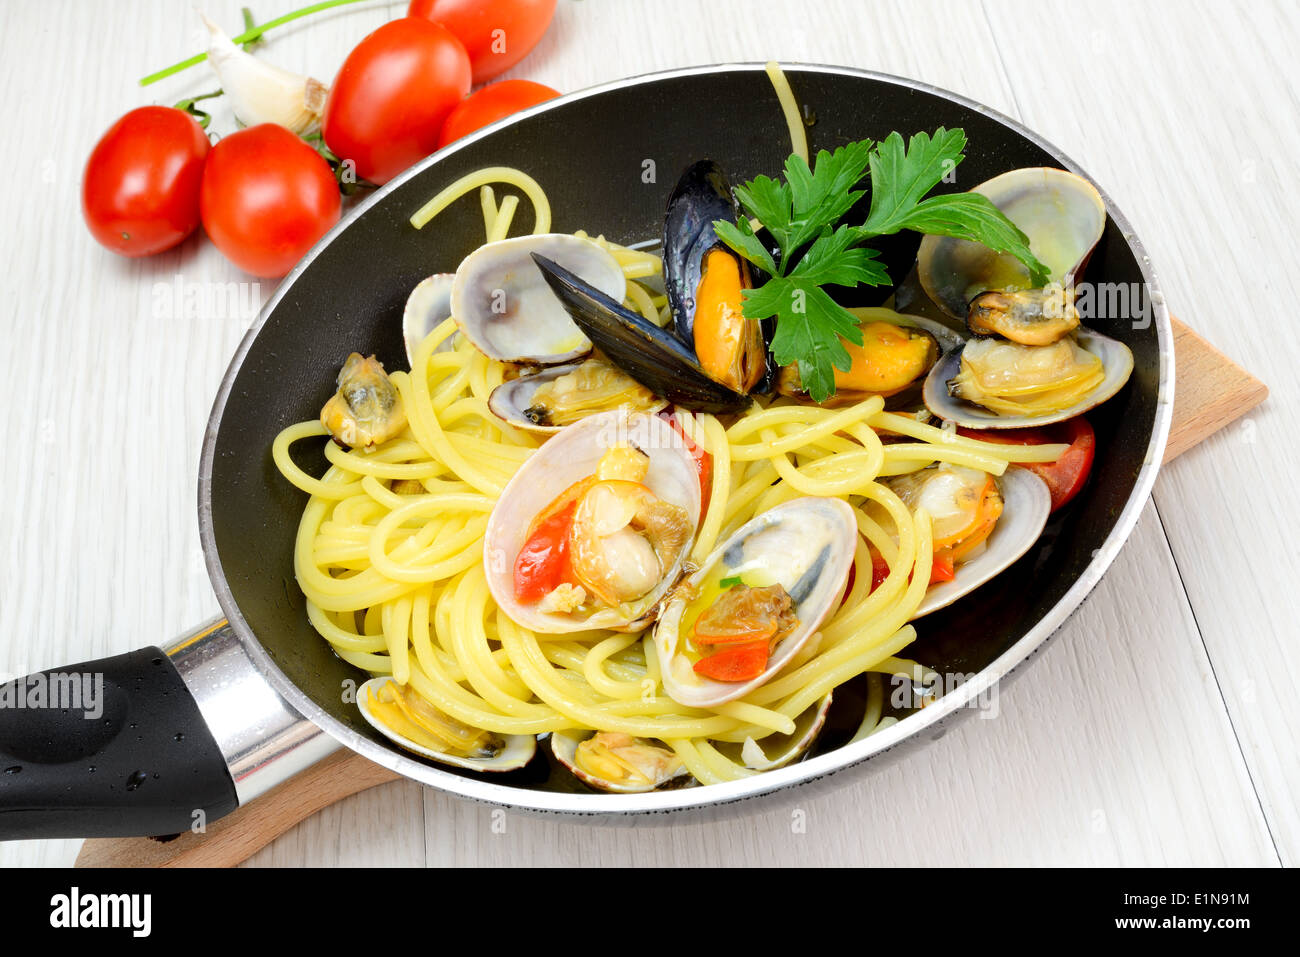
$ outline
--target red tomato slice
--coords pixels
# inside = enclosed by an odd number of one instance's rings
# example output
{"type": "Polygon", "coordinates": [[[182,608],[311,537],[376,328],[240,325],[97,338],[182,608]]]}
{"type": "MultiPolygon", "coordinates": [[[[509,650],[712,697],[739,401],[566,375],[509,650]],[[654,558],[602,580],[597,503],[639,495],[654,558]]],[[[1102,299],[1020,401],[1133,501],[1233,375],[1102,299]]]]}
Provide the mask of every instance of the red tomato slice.
{"type": "Polygon", "coordinates": [[[525,543],[516,559],[514,571],[514,587],[516,598],[522,602],[538,602],[565,581],[568,568],[569,532],[579,500],[575,498],[563,507],[541,521],[525,543]]]}
{"type": "Polygon", "coordinates": [[[701,499],[701,520],[706,513],[710,502],[713,464],[712,455],[694,442],[683,430],[673,413],[660,413],[661,417],[665,419],[684,440],[687,450],[694,460],[700,483],[701,499]]]}
{"type": "Polygon", "coordinates": [[[502,81],[484,87],[463,100],[450,114],[443,125],[438,144],[440,148],[474,131],[529,107],[559,96],[558,91],[538,83],[520,79],[502,81]]]}
{"type": "Polygon", "coordinates": [[[979,440],[1004,444],[1024,445],[1062,443],[1070,446],[1054,463],[1020,463],[1022,467],[1034,472],[1047,483],[1051,496],[1051,508],[1053,513],[1074,498],[1086,482],[1095,457],[1096,439],[1094,430],[1085,417],[1079,416],[1061,423],[1039,429],[1005,430],[977,430],[958,428],[958,434],[979,440]]]}
{"type": "Polygon", "coordinates": [[[769,655],[768,640],[760,640],[748,643],[731,645],[716,653],[701,659],[694,664],[694,671],[698,674],[723,682],[737,682],[751,680],[761,675],[767,666],[769,655]]]}
{"type": "MultiPolygon", "coordinates": [[[[953,580],[955,576],[955,564],[950,554],[942,553],[933,554],[930,584],[934,584],[953,580]]],[[[870,553],[872,560],[872,580],[871,591],[875,590],[883,583],[889,572],[889,568],[880,554],[872,547],[870,553]]]]}

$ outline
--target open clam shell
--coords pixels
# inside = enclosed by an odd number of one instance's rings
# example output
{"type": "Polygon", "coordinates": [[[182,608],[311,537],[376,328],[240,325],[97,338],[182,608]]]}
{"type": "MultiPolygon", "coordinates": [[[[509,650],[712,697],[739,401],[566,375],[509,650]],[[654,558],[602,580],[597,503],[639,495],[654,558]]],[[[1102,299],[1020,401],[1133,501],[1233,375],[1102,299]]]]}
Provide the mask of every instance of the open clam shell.
{"type": "MultiPolygon", "coordinates": [[[[443,273],[430,276],[420,282],[412,291],[407,300],[403,315],[403,337],[409,365],[414,366],[413,357],[419,345],[434,329],[451,316],[451,291],[455,275],[443,273]]],[[[437,351],[447,351],[454,348],[453,337],[449,336],[440,345],[437,351]]]]}
{"type": "MultiPolygon", "coordinates": [[[[1038,167],[1013,170],[984,182],[971,191],[988,197],[1029,238],[1031,251],[1050,271],[1048,282],[1070,286],[1080,272],[1105,229],[1106,217],[1105,204],[1095,187],[1082,177],[1056,168],[1038,167]]],[[[1026,268],[1012,256],[994,252],[982,244],[962,239],[928,235],[921,242],[917,257],[918,278],[927,295],[950,316],[965,322],[968,304],[976,295],[989,290],[1015,291],[1034,287],[1026,268]]]]}
{"type": "MultiPolygon", "coordinates": [[[[561,377],[575,372],[581,367],[581,363],[571,363],[543,368],[534,373],[506,381],[493,390],[489,397],[488,406],[494,415],[515,427],[541,434],[555,434],[567,426],[548,424],[539,420],[535,396],[540,387],[561,377]]],[[[667,399],[652,399],[646,403],[634,406],[639,411],[653,412],[667,407],[667,399]]],[[[613,402],[604,409],[593,410],[590,414],[597,414],[619,404],[613,402]]]]}
{"type": "MultiPolygon", "coordinates": [[[[617,781],[593,772],[580,765],[577,758],[578,746],[597,732],[570,729],[551,733],[552,753],[573,775],[585,784],[599,790],[615,793],[643,793],[661,789],[688,785],[693,780],[687,768],[678,762],[655,780],[634,782],[617,781]]],[[[658,742],[636,739],[643,746],[662,749],[666,747],[658,742]]]]}
{"type": "Polygon", "coordinates": [[[481,757],[466,757],[427,748],[411,740],[385,724],[373,713],[369,704],[370,690],[377,691],[384,684],[396,680],[389,676],[381,676],[369,680],[361,685],[357,692],[357,705],[365,720],[388,739],[404,749],[436,762],[476,771],[502,772],[524,767],[533,757],[536,750],[536,739],[531,735],[509,735],[499,736],[503,746],[493,755],[481,757]]]}
{"type": "Polygon", "coordinates": [[[1080,347],[1100,358],[1105,374],[1103,380],[1079,402],[1055,412],[1025,416],[1002,415],[950,394],[948,384],[960,371],[961,349],[949,350],[933,367],[926,379],[923,391],[924,404],[934,415],[963,427],[978,429],[1012,429],[1042,426],[1066,420],[1082,414],[1113,397],[1127,382],[1133,370],[1133,354],[1124,343],[1080,326],[1074,333],[1075,340],[1080,347]]]}
{"type": "Polygon", "coordinates": [[[715,742],[714,747],[725,756],[752,770],[761,771],[773,770],[784,766],[803,756],[811,747],[823,729],[832,701],[832,693],[828,691],[826,695],[795,718],[795,730],[790,735],[772,734],[757,740],[748,739],[742,744],[726,742],[715,742]]]}
{"type": "Polygon", "coordinates": [[[996,481],[1003,500],[1003,511],[979,554],[957,566],[953,580],[930,586],[912,619],[916,619],[951,604],[999,574],[1022,557],[1041,536],[1051,510],[1051,495],[1045,482],[1031,471],[1010,466],[996,481]]]}
{"type": "Polygon", "coordinates": [[[472,252],[458,267],[451,291],[450,306],[459,328],[482,353],[496,360],[541,365],[570,362],[590,352],[592,344],[557,300],[531,257],[536,253],[555,261],[609,298],[621,303],[626,293],[626,278],[616,259],[593,241],[567,234],[536,234],[489,243],[472,252]]]}
{"type": "Polygon", "coordinates": [[[755,517],[727,538],[667,601],[653,633],[667,695],[687,707],[713,707],[741,697],[765,683],[791,661],[839,603],[852,562],[858,533],[853,508],[842,499],[806,497],[789,501],[755,517]],[[747,682],[722,682],[696,673],[688,644],[688,610],[697,614],[718,594],[718,580],[735,576],[762,579],[762,584],[780,584],[790,596],[798,625],[777,644],[762,675],[747,682]]]}
{"type": "Polygon", "coordinates": [[[584,614],[542,610],[539,603],[523,603],[515,597],[514,567],[533,520],[570,486],[594,474],[603,455],[617,445],[629,445],[647,453],[649,469],[642,483],[660,500],[683,508],[689,518],[691,542],[700,519],[701,495],[698,472],[681,436],[662,417],[620,409],[587,417],[556,434],[522,465],[506,486],[489,519],[484,541],[484,561],[489,589],[502,610],[517,624],[540,633],[567,633],[595,629],[640,631],[655,618],[660,601],[680,576],[689,543],[653,589],[638,600],[614,607],[598,608],[584,614]]]}

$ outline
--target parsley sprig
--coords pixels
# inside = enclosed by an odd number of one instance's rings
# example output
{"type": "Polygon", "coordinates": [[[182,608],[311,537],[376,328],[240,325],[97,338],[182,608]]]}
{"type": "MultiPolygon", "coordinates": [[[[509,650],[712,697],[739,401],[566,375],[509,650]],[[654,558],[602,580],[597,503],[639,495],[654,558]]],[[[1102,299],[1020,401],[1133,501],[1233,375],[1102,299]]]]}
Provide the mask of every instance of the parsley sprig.
{"type": "Polygon", "coordinates": [[[827,293],[825,286],[887,285],[891,281],[875,250],[862,244],[873,238],[908,230],[973,240],[1022,261],[1036,286],[1046,283],[1049,271],[1031,253],[1027,237],[983,195],[968,192],[925,197],[964,157],[965,131],[939,127],[932,136],[920,131],[906,143],[896,131],[879,144],[867,139],[817,154],[813,168],[799,156],[791,154],[784,166],[784,182],[761,175],[734,190],[744,211],[764,225],[779,247],[779,259],[764,246],[747,220],[713,223],[719,239],[771,277],[759,288],[745,291],[743,314],[753,320],[778,317],[771,349],[781,366],[798,361],[801,383],[815,401],[823,401],[834,393],[834,369],[849,370],[852,361],[841,340],[862,345],[858,320],[827,293]],[[863,185],[870,178],[869,212],[860,226],[840,222],[867,192],[863,185]]]}

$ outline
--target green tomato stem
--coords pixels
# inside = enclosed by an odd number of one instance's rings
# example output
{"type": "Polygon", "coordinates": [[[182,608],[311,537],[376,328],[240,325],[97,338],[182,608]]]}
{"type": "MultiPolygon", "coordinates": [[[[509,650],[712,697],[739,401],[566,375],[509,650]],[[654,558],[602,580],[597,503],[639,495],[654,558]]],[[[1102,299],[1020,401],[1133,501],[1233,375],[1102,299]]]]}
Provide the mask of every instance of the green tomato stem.
{"type": "MultiPolygon", "coordinates": [[[[242,44],[258,39],[268,30],[323,10],[359,2],[362,0],[321,0],[321,1],[271,20],[245,31],[232,39],[235,44],[242,44]]],[[[140,79],[138,85],[147,86],[187,69],[204,61],[207,57],[207,53],[200,53],[140,79]]]]}

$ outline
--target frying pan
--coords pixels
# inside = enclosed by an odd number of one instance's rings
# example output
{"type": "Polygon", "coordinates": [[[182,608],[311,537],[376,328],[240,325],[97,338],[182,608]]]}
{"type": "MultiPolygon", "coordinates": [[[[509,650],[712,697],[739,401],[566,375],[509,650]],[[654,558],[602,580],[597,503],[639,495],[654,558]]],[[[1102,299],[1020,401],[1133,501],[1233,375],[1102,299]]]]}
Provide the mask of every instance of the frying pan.
{"type": "MultiPolygon", "coordinates": [[[[1139,291],[1141,310],[1092,318],[1089,324],[1130,344],[1136,371],[1122,393],[1091,414],[1099,445],[1092,477],[1078,499],[1056,516],[1040,541],[1018,564],[956,604],[919,622],[919,639],[906,653],[942,673],[968,676],[935,703],[861,742],[846,744],[861,711],[860,689],[847,684],[818,747],[800,763],[733,783],[637,795],[591,794],[540,757],[518,772],[479,776],[432,764],[394,748],[361,719],[348,693],[366,676],[338,658],[309,625],[292,569],[293,538],[306,497],[279,476],[269,453],[274,436],[288,424],[316,417],[348,352],[374,353],[390,368],[405,368],[399,319],[409,290],[432,272],[449,271],[484,238],[478,203],[461,201],[417,233],[407,219],[425,200],[462,174],[489,165],[513,164],[535,176],[549,193],[557,232],[584,229],[629,244],[658,234],[667,194],[681,169],[703,156],[718,160],[737,182],[779,170],[789,150],[788,132],[760,64],[678,70],[616,82],[542,104],[435,154],[378,191],[328,234],[281,284],[237,350],[216,399],[204,442],[199,487],[199,517],[208,570],[226,620],[198,630],[175,643],[19,679],[7,692],[74,678],[103,681],[100,715],[69,707],[0,708],[0,838],[168,834],[226,813],[315,762],[340,744],[424,784],[478,800],[530,810],[578,814],[626,815],[723,805],[799,785],[846,780],[884,754],[899,754],[934,738],[983,694],[1039,651],[1099,580],[1131,530],[1150,492],[1169,428],[1173,372],[1170,323],[1144,250],[1114,205],[1085,279],[1139,291]]],[[[1011,168],[1046,165],[1083,172],[1058,150],[1018,124],[972,101],[913,81],[840,67],[794,66],[786,72],[810,119],[813,148],[945,126],[965,128],[970,145],[949,191],[966,189],[1011,168]]],[[[885,251],[897,281],[915,253],[915,239],[902,238],[885,251]]],[[[301,442],[294,455],[317,475],[325,468],[323,453],[301,442]]],[[[531,228],[529,214],[521,211],[518,229],[531,228]]]]}

